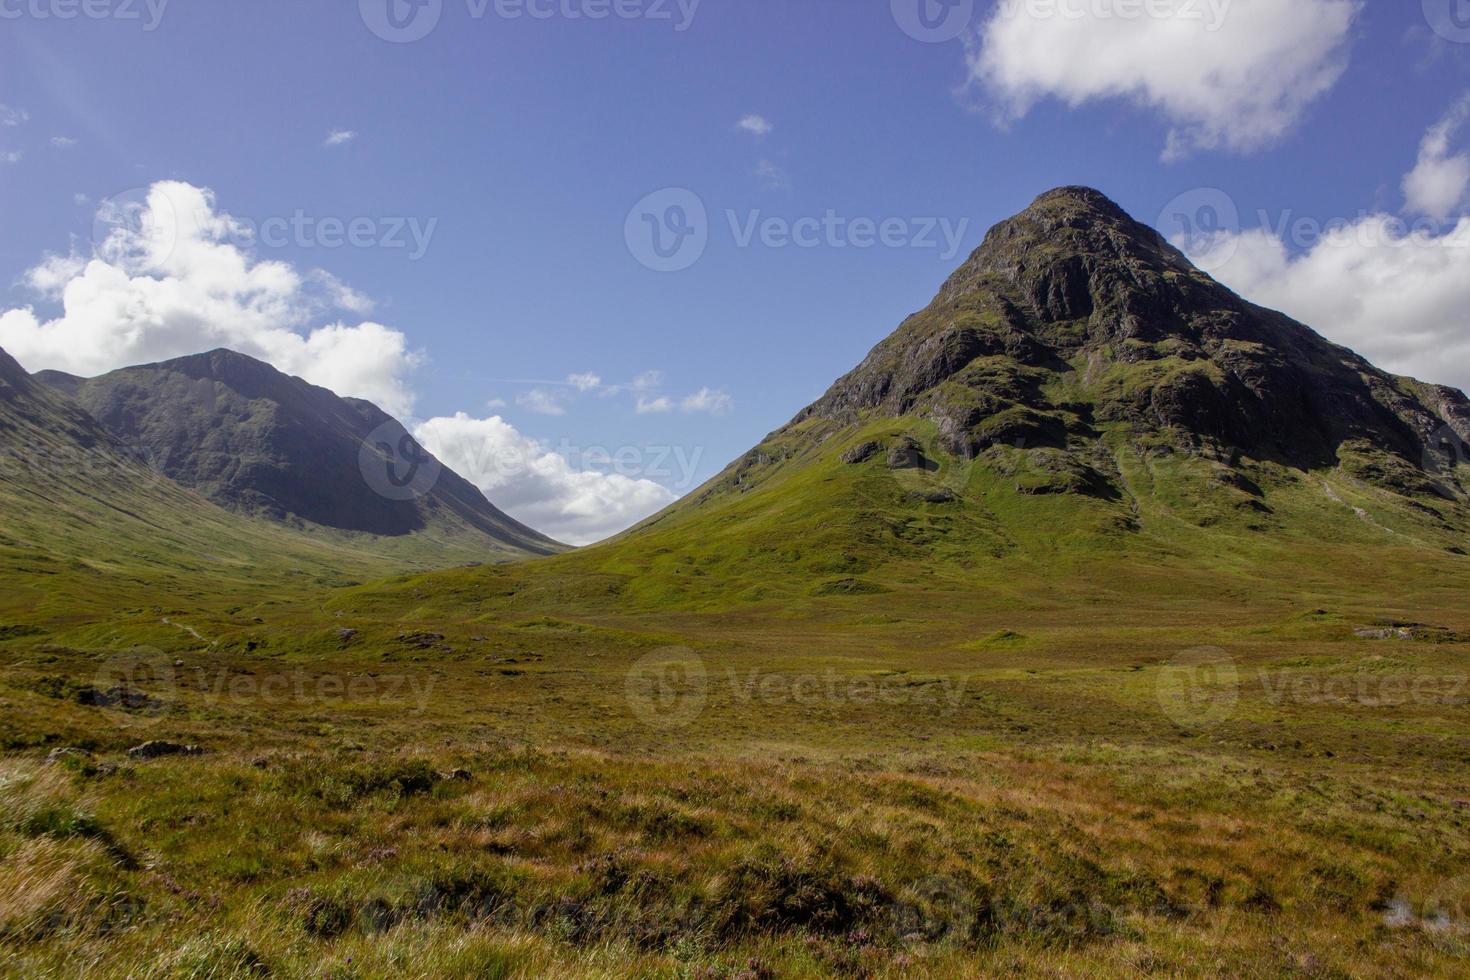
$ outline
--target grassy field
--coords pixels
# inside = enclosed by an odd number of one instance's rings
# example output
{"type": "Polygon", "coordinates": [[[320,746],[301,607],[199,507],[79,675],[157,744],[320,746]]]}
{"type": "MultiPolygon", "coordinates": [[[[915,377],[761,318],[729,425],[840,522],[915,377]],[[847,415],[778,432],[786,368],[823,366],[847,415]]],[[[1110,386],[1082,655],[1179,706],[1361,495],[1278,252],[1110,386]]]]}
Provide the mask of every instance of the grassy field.
{"type": "Polygon", "coordinates": [[[684,504],[609,544],[534,562],[390,575],[377,558],[201,509],[198,499],[160,483],[137,504],[136,471],[113,459],[48,504],[21,477],[0,487],[0,787],[0,974],[68,977],[640,977],[679,978],[1055,976],[1303,977],[1464,976],[1470,956],[1470,570],[1465,506],[1431,493],[1398,494],[1343,467],[1311,473],[1248,459],[1235,466],[1116,433],[1087,454],[1117,492],[1091,492],[1071,459],[1048,447],[996,446],[974,461],[940,457],[923,422],[882,419],[844,432],[809,425],[775,437],[684,504]],[[887,453],[855,450],[910,438],[937,463],[895,471],[887,453]],[[148,758],[128,751],[153,741],[194,750],[148,758]]]}
{"type": "Polygon", "coordinates": [[[720,977],[1048,975],[1052,976],[1463,976],[1470,945],[1470,760],[1464,558],[1385,548],[1350,575],[1351,549],[1324,543],[1296,564],[1301,580],[1185,573],[1186,569],[1084,560],[1042,589],[1021,563],[983,589],[903,585],[918,569],[895,566],[875,594],[827,594],[719,609],[641,607],[585,564],[624,561],[591,552],[520,566],[473,569],[248,603],[162,606],[10,638],[1,645],[0,973],[65,976],[577,976],[720,977]],[[200,746],[204,754],[133,760],[124,750],[154,738],[200,746]]]}

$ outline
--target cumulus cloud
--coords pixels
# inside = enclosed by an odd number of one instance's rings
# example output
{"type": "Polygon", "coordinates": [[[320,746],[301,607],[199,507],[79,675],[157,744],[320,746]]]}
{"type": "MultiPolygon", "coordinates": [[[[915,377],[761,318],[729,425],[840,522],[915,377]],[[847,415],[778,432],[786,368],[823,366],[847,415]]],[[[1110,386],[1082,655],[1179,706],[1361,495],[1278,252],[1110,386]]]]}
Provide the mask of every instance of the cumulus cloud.
{"type": "Polygon", "coordinates": [[[1004,0],[968,43],[970,85],[988,93],[1002,119],[1019,119],[1041,100],[1055,98],[1074,108],[1096,100],[1123,99],[1160,113],[1171,126],[1164,152],[1165,160],[1182,158],[1195,151],[1222,148],[1243,153],[1275,141],[1295,125],[1309,105],[1333,88],[1346,67],[1349,30],[1361,6],[1361,0],[1152,0],[1147,4],[1123,4],[1113,0],[1004,0]]]}
{"type": "Polygon", "coordinates": [[[760,137],[768,135],[774,128],[772,123],[763,116],[756,114],[750,114],[743,117],[737,124],[737,128],[747,133],[760,137]]]}
{"type": "Polygon", "coordinates": [[[516,402],[518,406],[535,413],[550,416],[562,416],[566,414],[565,397],[563,393],[538,388],[516,395],[516,402]]]}
{"type": "Polygon", "coordinates": [[[326,271],[317,269],[310,272],[307,277],[313,285],[320,288],[332,306],[338,309],[360,315],[370,314],[377,304],[371,298],[359,291],[354,289],[326,271]]]}
{"type": "Polygon", "coordinates": [[[1263,228],[1219,237],[1193,256],[1211,269],[1216,278],[1254,302],[1280,310],[1309,325],[1328,338],[1353,349],[1386,370],[1470,389],[1470,218],[1462,217],[1453,230],[1440,236],[1412,230],[1401,219],[1379,212],[1334,229],[1305,251],[1294,255],[1277,235],[1263,228]]]}
{"type": "Polygon", "coordinates": [[[1470,185],[1470,153],[1450,154],[1451,141],[1470,117],[1470,96],[1466,96],[1435,126],[1430,129],[1422,141],[1416,166],[1402,181],[1407,207],[1411,212],[1444,221],[1465,202],[1470,185]]]}
{"type": "Polygon", "coordinates": [[[30,117],[26,111],[0,103],[0,127],[13,127],[18,126],[28,121],[30,117]]]}
{"type": "MultiPolygon", "coordinates": [[[[513,517],[567,543],[581,545],[601,540],[653,514],[677,499],[673,492],[653,480],[587,466],[575,467],[567,456],[523,435],[498,416],[480,419],[459,412],[455,416],[431,419],[415,427],[415,437],[444,463],[479,487],[489,498],[513,517]]],[[[610,462],[614,454],[599,452],[594,455],[610,462]]]]}
{"type": "Polygon", "coordinates": [[[349,130],[332,130],[328,134],[323,143],[323,147],[335,147],[344,145],[351,142],[357,138],[359,134],[355,131],[349,130]]]}
{"type": "Polygon", "coordinates": [[[637,399],[636,410],[638,414],[671,413],[676,408],[685,413],[706,413],[716,415],[726,414],[734,408],[734,401],[727,393],[705,387],[694,393],[677,400],[667,396],[640,395],[637,399]]]}
{"type": "Polygon", "coordinates": [[[594,393],[604,399],[627,395],[633,397],[635,413],[641,415],[668,413],[678,410],[689,413],[725,414],[734,408],[734,400],[725,392],[705,387],[689,395],[679,398],[664,392],[665,382],[662,372],[651,370],[639,374],[631,381],[624,383],[605,383],[601,375],[591,372],[569,374],[563,381],[524,380],[513,383],[536,385],[514,397],[518,407],[538,414],[559,417],[564,416],[582,394],[594,393]]]}
{"type": "Polygon", "coordinates": [[[13,164],[18,163],[23,157],[22,151],[0,151],[0,163],[13,164]]]}
{"type": "Polygon", "coordinates": [[[664,396],[652,397],[640,395],[637,399],[635,407],[636,414],[653,414],[670,412],[674,409],[673,401],[668,397],[664,396]]]}
{"type": "MultiPolygon", "coordinates": [[[[1364,213],[1351,220],[1331,223],[1305,241],[1293,237],[1297,222],[1283,221],[1279,230],[1268,228],[1224,232],[1191,242],[1182,239],[1175,244],[1192,247],[1191,257],[1224,283],[1252,301],[1282,311],[1357,352],[1384,369],[1470,390],[1470,221],[1461,185],[1453,203],[1446,205],[1444,197],[1409,194],[1409,208],[1437,219],[1413,223],[1386,212],[1364,213]],[[1459,215],[1447,230],[1439,221],[1458,206],[1459,215]]],[[[1446,119],[1430,130],[1424,141],[1431,159],[1443,159],[1444,140],[1470,108],[1464,101],[1446,119]]],[[[1426,156],[1422,149],[1414,173],[1423,173],[1426,156]]]]}
{"type": "Polygon", "coordinates": [[[690,413],[706,413],[718,415],[726,414],[733,409],[734,403],[732,398],[728,394],[705,387],[699,391],[684,398],[681,402],[680,406],[683,411],[690,413]]]}
{"type": "Polygon", "coordinates": [[[630,383],[606,385],[599,390],[604,397],[610,397],[630,392],[636,395],[642,395],[656,390],[664,384],[664,377],[662,372],[655,370],[649,370],[639,374],[630,383]]]}
{"type": "Polygon", "coordinates": [[[78,255],[72,254],[66,256],[46,254],[40,263],[26,272],[23,277],[24,283],[34,292],[48,300],[59,301],[66,284],[79,276],[85,268],[86,261],[78,255]]]}
{"type": "Polygon", "coordinates": [[[69,149],[78,145],[78,141],[74,138],[65,136],[55,136],[51,138],[50,143],[53,147],[60,149],[69,149]]]}
{"type": "MultiPolygon", "coordinates": [[[[370,399],[401,418],[410,418],[414,397],[405,379],[420,359],[401,332],[375,322],[330,322],[332,312],[370,310],[371,300],[322,270],[300,271],[285,262],[259,260],[247,246],[244,226],[218,207],[210,191],[179,182],[159,182],[136,200],[109,201],[99,213],[93,254],[46,255],[20,279],[44,304],[60,304],[60,314],[47,318],[31,307],[0,311],[0,344],[31,371],[51,368],[86,375],[224,346],[249,354],[338,393],[370,399]]],[[[448,465],[476,483],[492,501],[519,519],[571,544],[591,543],[659,511],[677,497],[667,486],[690,486],[698,463],[675,449],[664,453],[632,452],[557,451],[524,436],[499,417],[478,419],[462,413],[413,426],[419,439],[448,465]]],[[[518,403],[559,415],[566,400],[591,392],[655,397],[663,376],[649,371],[626,384],[608,385],[594,372],[583,372],[524,394],[518,403]]],[[[714,410],[722,394],[704,389],[678,403],[687,410],[714,410]]]]}
{"type": "Polygon", "coordinates": [[[59,299],[63,312],[50,320],[28,307],[0,312],[0,344],[29,370],[56,369],[89,376],[124,366],[172,358],[222,346],[262,359],[285,371],[343,394],[370,399],[397,416],[410,414],[414,400],[405,378],[420,360],[402,333],[376,322],[330,322],[333,310],[362,310],[367,300],[324,273],[298,273],[289,263],[259,260],[233,242],[240,237],[237,222],[217,207],[212,192],[183,182],[157,182],[137,201],[111,202],[100,211],[94,256],[48,256],[24,278],[44,299],[59,299]]]}

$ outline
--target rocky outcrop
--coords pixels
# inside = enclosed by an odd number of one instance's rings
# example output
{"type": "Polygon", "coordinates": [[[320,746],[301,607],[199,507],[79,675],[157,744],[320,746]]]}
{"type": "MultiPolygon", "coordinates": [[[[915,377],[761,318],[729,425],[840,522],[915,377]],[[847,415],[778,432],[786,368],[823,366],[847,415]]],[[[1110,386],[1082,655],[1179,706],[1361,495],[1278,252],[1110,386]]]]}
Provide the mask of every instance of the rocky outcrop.
{"type": "Polygon", "coordinates": [[[188,745],[161,740],[150,740],[127,750],[128,757],[133,760],[144,761],[170,756],[178,755],[195,756],[204,754],[204,749],[194,745],[188,745]]]}
{"type": "Polygon", "coordinates": [[[1273,460],[1300,468],[1334,467],[1350,454],[1363,473],[1395,473],[1403,466],[1423,467],[1470,443],[1470,402],[1458,391],[1394,377],[1280,313],[1251,305],[1194,267],[1182,253],[1096,190],[1069,186],[1043,194],[1024,212],[996,226],[923,311],[912,316],[793,423],[818,419],[846,426],[871,416],[920,416],[937,424],[947,450],[972,457],[993,445],[1066,447],[1097,438],[1096,425],[1121,426],[1192,452],[1273,460]]]}

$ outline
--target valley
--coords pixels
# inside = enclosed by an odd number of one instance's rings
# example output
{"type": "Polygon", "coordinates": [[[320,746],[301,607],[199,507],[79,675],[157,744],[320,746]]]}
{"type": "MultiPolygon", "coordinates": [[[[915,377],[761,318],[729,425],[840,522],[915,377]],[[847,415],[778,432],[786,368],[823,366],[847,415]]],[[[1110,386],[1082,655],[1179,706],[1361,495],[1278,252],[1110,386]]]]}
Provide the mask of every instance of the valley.
{"type": "Polygon", "coordinates": [[[414,500],[410,524],[331,527],[337,516],[394,513],[350,481],[370,411],[225,351],[138,370],[158,380],[34,378],[6,360],[2,431],[14,459],[87,458],[95,465],[7,470],[0,575],[0,970],[18,975],[156,976],[943,977],[970,976],[1459,976],[1470,949],[1470,732],[1470,629],[1465,397],[1385,372],[1282,315],[1245,303],[1096,191],[1060,187],[996,229],[926,306],[816,402],[679,503],[609,541],[572,552],[513,522],[474,490],[414,500]],[[294,451],[281,412],[298,398],[317,399],[322,442],[294,451]],[[349,501],[304,515],[316,459],[349,501]],[[122,447],[140,438],[154,447],[149,466],[122,447]]]}

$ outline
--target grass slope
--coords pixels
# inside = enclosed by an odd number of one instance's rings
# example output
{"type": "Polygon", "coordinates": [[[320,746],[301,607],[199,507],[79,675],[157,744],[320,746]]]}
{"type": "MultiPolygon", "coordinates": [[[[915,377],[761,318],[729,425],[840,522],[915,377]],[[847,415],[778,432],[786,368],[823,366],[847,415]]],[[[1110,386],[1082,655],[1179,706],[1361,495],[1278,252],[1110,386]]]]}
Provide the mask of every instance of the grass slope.
{"type": "Polygon", "coordinates": [[[152,471],[130,455],[94,419],[62,395],[36,382],[0,351],[0,569],[0,631],[90,634],[122,615],[153,623],[164,632],[180,632],[160,623],[168,610],[220,609],[378,578],[404,569],[441,567],[473,552],[443,530],[391,544],[378,537],[319,529],[311,534],[226,511],[152,471]]]}
{"type": "Polygon", "coordinates": [[[827,977],[831,976],[1456,976],[1470,954],[1467,702],[1470,560],[1451,552],[1456,518],[1336,471],[1293,473],[1247,463],[1260,495],[1216,479],[1216,464],[1117,445],[1114,458],[1128,497],[1020,492],[1035,464],[1012,449],[916,471],[889,470],[886,454],[845,462],[865,442],[926,439],[923,420],[886,420],[762,451],[801,463],[740,470],[741,491],[712,493],[607,546],[527,564],[457,570],[190,611],[198,637],[125,610],[104,628],[0,642],[4,888],[26,900],[0,906],[0,955],[9,970],[45,974],[85,961],[92,975],[827,977]],[[137,762],[122,751],[150,737],[203,745],[206,755],[137,762]],[[63,745],[92,752],[47,765],[44,752],[63,745]]]}
{"type": "Polygon", "coordinates": [[[444,567],[455,563],[513,560],[567,549],[500,512],[472,485],[434,460],[396,421],[369,402],[343,398],[246,356],[225,349],[154,364],[126,368],[89,380],[46,371],[34,377],[73,399],[124,445],[139,450],[161,474],[229,510],[321,539],[327,547],[347,546],[420,567],[444,567]],[[423,461],[423,480],[402,496],[388,493],[388,457],[379,459],[381,484],[373,487],[365,468],[364,449],[386,445],[395,455],[409,445],[413,458],[423,461]]]}

